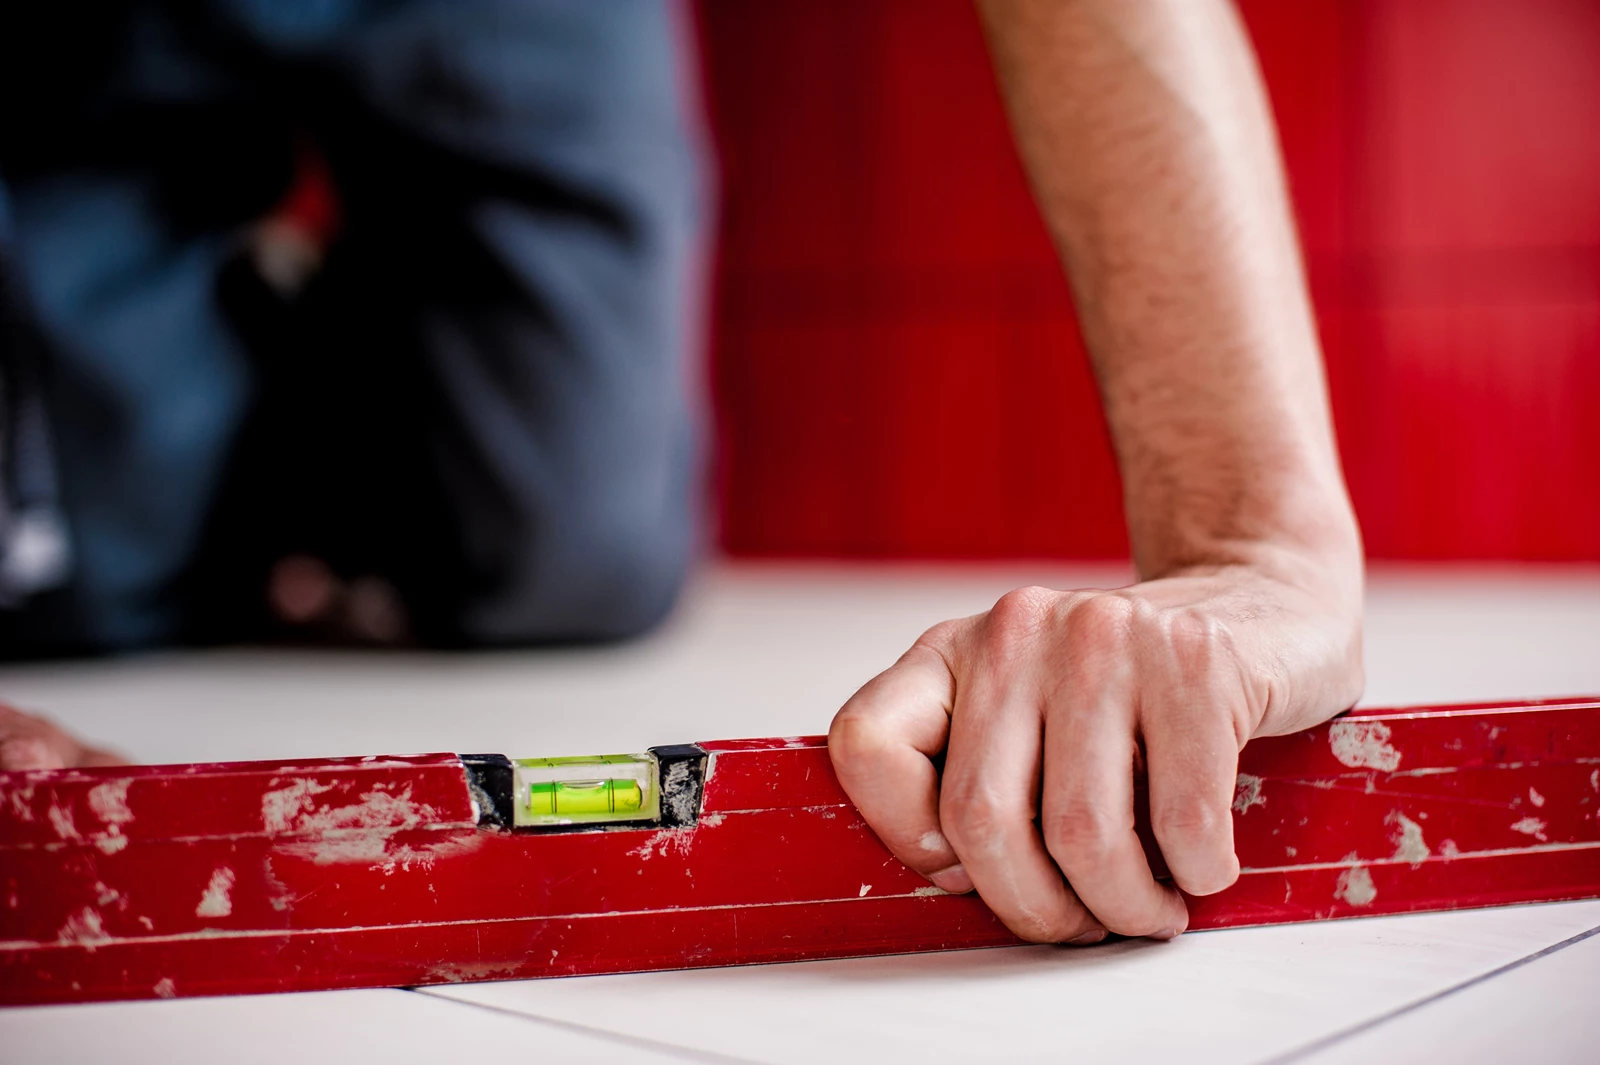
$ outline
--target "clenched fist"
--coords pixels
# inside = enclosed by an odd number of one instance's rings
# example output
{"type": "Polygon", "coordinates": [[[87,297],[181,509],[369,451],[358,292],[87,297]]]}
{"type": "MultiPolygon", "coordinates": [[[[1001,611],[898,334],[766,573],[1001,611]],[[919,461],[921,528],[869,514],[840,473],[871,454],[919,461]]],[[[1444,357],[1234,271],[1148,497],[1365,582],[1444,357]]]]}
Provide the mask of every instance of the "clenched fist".
{"type": "Polygon", "coordinates": [[[1185,930],[1188,915],[1178,888],[1196,896],[1220,891],[1238,878],[1230,812],[1239,751],[1250,738],[1306,728],[1350,706],[1361,692],[1359,609],[1245,566],[1157,579],[1116,591],[1059,591],[1028,587],[1007,594],[987,613],[936,625],[896,663],[863,687],[836,716],[828,742],[838,776],[867,821],[900,860],[949,892],[973,891],[1021,938],[1042,942],[1096,943],[1108,933],[1169,938],[1185,930]],[[1152,828],[1176,886],[1154,879],[1134,829],[1134,780],[1147,771],[1152,828]]]}

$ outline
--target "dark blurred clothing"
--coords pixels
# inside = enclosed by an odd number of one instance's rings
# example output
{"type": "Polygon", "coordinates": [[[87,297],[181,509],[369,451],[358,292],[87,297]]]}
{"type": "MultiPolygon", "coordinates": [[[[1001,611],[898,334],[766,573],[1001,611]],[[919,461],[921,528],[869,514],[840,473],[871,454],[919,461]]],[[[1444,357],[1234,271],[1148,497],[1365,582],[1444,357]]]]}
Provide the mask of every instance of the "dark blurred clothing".
{"type": "MultiPolygon", "coordinates": [[[[16,5],[0,18],[3,88],[0,166],[12,203],[5,296],[38,341],[42,392],[72,557],[63,584],[0,610],[0,656],[248,639],[271,632],[263,593],[271,564],[291,552],[318,556],[345,575],[378,574],[395,584],[424,643],[486,645],[623,636],[648,628],[670,608],[696,543],[698,441],[691,364],[700,327],[702,234],[708,192],[678,12],[665,0],[209,0],[99,5],[16,5]],[[321,268],[298,294],[283,296],[252,267],[244,234],[281,199],[308,154],[332,175],[340,226],[321,268]]],[[[11,342],[5,364],[23,364],[11,342]]]]}

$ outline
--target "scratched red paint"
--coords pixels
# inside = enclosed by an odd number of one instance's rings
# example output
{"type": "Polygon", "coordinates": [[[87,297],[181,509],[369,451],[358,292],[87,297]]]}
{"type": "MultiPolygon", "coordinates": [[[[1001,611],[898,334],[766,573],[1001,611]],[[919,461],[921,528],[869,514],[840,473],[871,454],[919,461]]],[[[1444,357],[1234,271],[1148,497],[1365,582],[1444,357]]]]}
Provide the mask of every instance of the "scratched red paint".
{"type": "MultiPolygon", "coordinates": [[[[461,765],[453,755],[0,774],[0,1003],[50,1002],[395,985],[672,968],[977,947],[1016,942],[975,897],[942,895],[891,858],[839,790],[820,737],[704,743],[712,758],[701,820],[694,828],[535,835],[479,829],[461,765]]],[[[1600,896],[1600,700],[1524,704],[1361,712],[1301,734],[1255,741],[1242,753],[1234,822],[1243,875],[1227,892],[1190,902],[1193,929],[1600,896]]]]}

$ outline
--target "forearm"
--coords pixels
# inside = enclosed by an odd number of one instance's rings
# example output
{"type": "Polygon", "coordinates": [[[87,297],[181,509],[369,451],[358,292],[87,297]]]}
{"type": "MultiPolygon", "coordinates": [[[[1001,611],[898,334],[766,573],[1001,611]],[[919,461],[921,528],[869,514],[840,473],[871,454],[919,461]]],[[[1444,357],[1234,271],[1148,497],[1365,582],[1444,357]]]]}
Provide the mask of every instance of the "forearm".
{"type": "Polygon", "coordinates": [[[1276,564],[1287,554],[1318,560],[1342,586],[1359,580],[1359,542],[1333,445],[1319,351],[1265,97],[1237,16],[1224,0],[981,0],[980,7],[1017,137],[1040,206],[1073,283],[1082,328],[1094,365],[1122,473],[1136,564],[1146,578],[1234,562],[1276,564]]]}

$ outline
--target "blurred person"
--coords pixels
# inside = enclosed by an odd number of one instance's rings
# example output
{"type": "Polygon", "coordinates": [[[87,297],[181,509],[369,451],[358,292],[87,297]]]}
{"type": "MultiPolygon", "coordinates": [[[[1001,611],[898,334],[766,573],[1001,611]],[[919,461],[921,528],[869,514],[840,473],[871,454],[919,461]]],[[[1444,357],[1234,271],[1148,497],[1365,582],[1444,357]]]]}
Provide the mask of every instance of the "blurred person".
{"type": "Polygon", "coordinates": [[[93,20],[67,6],[29,5],[0,17],[6,76],[0,167],[9,196],[7,301],[13,323],[37,343],[6,346],[17,432],[48,411],[38,446],[9,448],[0,648],[14,656],[275,638],[478,646],[623,637],[649,629],[669,610],[694,548],[696,429],[689,388],[707,169],[690,110],[676,8],[660,0],[405,2],[386,0],[127,0],[101,4],[93,20]]]}
{"type": "MultiPolygon", "coordinates": [[[[137,647],[311,625],[323,634],[473,646],[618,636],[644,630],[668,608],[692,543],[693,420],[682,382],[702,187],[664,7],[641,4],[218,3],[132,6],[95,82],[68,67],[53,106],[75,136],[5,134],[3,169],[13,195],[12,253],[27,283],[32,386],[10,392],[55,439],[60,490],[34,493],[40,529],[69,532],[8,607],[9,647],[137,647]],[[338,193],[338,234],[264,245],[260,216],[283,193],[297,136],[338,193]]],[[[1183,892],[1215,893],[1238,877],[1230,821],[1238,751],[1251,737],[1304,729],[1352,705],[1360,694],[1361,546],[1334,448],[1317,341],[1265,95],[1238,17],[1225,0],[979,0],[995,66],[1039,206],[1070,276],[1121,470],[1138,583],[1119,590],[1017,589],[981,615],[938,624],[838,712],[829,745],[844,787],[894,855],[947,891],[975,891],[1022,938],[1090,944],[1112,933],[1170,939],[1187,927],[1183,892]],[[1147,774],[1152,826],[1173,879],[1155,880],[1133,829],[1134,779],[1147,774]]],[[[10,764],[71,764],[105,758],[39,718],[0,719],[0,756],[10,764]]]]}

